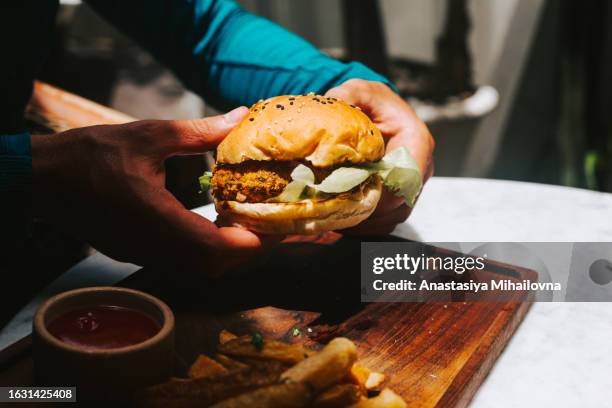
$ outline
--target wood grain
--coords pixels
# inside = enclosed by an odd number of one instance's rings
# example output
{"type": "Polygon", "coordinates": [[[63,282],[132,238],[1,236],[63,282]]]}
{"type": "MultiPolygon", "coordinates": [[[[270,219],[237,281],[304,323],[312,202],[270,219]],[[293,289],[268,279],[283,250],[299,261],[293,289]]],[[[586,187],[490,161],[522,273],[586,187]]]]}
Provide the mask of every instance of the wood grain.
{"type": "MultiPolygon", "coordinates": [[[[387,376],[386,384],[401,394],[411,407],[466,407],[530,306],[531,292],[516,292],[510,301],[467,301],[412,303],[376,303],[362,304],[359,300],[359,240],[335,237],[313,237],[314,244],[303,238],[286,243],[258,262],[246,265],[228,276],[223,282],[194,284],[199,288],[196,301],[184,288],[178,292],[169,287],[159,290],[165,271],[143,271],[132,277],[125,285],[151,291],[170,302],[177,316],[177,351],[185,368],[200,352],[212,353],[216,346],[218,332],[224,328],[239,334],[246,334],[258,331],[268,337],[317,346],[336,336],[347,336],[358,345],[361,361],[372,369],[384,372],[387,376]],[[292,330],[297,327],[301,335],[293,337],[292,330]]],[[[489,261],[479,276],[469,276],[475,279],[536,279],[536,272],[489,261]]],[[[440,250],[440,254],[450,254],[445,250],[440,250]]]]}

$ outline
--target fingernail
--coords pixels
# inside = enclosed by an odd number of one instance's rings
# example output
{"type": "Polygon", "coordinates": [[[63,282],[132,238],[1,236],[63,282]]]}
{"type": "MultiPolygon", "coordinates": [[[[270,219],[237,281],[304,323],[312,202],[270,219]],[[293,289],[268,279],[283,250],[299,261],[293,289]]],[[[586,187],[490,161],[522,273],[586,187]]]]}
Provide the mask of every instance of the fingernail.
{"type": "Polygon", "coordinates": [[[231,111],[226,113],[224,116],[224,121],[229,125],[234,125],[241,121],[248,112],[249,112],[247,107],[241,106],[231,111]]]}

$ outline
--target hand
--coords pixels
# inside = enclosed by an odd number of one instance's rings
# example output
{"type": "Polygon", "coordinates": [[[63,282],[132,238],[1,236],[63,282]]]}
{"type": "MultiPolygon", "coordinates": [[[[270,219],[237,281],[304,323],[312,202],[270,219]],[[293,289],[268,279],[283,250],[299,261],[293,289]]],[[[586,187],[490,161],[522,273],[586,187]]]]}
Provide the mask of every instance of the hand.
{"type": "MultiPolygon", "coordinates": [[[[374,82],[357,79],[352,79],[335,88],[328,91],[326,96],[337,97],[362,109],[371,119],[381,131],[386,143],[386,150],[390,151],[402,146],[407,147],[415,159],[424,177],[424,184],[433,172],[433,151],[435,143],[427,127],[416,115],[410,106],[387,86],[379,82],[374,82]]],[[[402,199],[393,195],[385,189],[376,210],[367,220],[356,226],[342,231],[344,233],[360,235],[383,235],[391,233],[396,225],[405,221],[410,214],[411,210],[402,199]]]]}
{"type": "Polygon", "coordinates": [[[32,136],[33,172],[33,203],[35,214],[51,220],[75,233],[101,251],[119,260],[165,267],[173,271],[177,269],[198,269],[214,275],[232,262],[244,259],[277,238],[263,237],[242,229],[234,228],[220,228],[204,218],[185,209],[165,187],[164,160],[172,155],[201,153],[213,149],[248,112],[247,108],[241,107],[224,115],[200,120],[172,121],[147,120],[121,125],[95,126],[75,129],[51,136],[32,136]]]}

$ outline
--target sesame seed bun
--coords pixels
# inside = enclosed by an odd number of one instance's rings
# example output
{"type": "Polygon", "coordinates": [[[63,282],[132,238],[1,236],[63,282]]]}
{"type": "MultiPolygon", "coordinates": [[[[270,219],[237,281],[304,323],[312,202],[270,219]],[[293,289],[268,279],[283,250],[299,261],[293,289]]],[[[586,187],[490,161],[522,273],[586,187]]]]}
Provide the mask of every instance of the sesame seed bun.
{"type": "Polygon", "coordinates": [[[327,167],[347,163],[355,164],[378,161],[384,154],[385,146],[380,131],[362,111],[340,100],[312,94],[297,96],[280,96],[261,101],[251,107],[249,115],[219,144],[217,151],[217,163],[236,164],[249,160],[265,161],[276,160],[280,161],[303,160],[310,162],[314,167],[327,167]]]}
{"type": "MultiPolygon", "coordinates": [[[[268,161],[290,162],[295,161],[305,162],[313,167],[323,168],[380,161],[384,154],[385,146],[380,131],[361,110],[338,99],[311,94],[296,96],[280,96],[259,102],[251,107],[249,115],[224,139],[217,149],[217,163],[239,167],[241,163],[268,161]]],[[[378,176],[372,176],[358,187],[349,192],[333,195],[326,199],[303,200],[291,203],[222,201],[215,199],[216,209],[219,215],[218,222],[223,225],[239,226],[257,232],[267,234],[312,234],[355,226],[367,218],[375,209],[382,193],[382,183],[378,176]]],[[[224,187],[213,184],[213,189],[224,187]]]]}

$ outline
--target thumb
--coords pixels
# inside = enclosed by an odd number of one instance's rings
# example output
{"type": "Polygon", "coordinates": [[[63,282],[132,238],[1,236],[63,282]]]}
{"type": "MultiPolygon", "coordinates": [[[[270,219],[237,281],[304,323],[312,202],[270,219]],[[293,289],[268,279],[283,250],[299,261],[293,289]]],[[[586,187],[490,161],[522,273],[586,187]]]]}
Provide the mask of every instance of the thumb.
{"type": "Polygon", "coordinates": [[[164,148],[166,155],[179,154],[196,154],[215,149],[218,144],[225,138],[230,131],[244,119],[249,112],[248,108],[241,106],[225,114],[202,119],[184,120],[168,121],[167,135],[163,135],[168,139],[164,148]]]}

